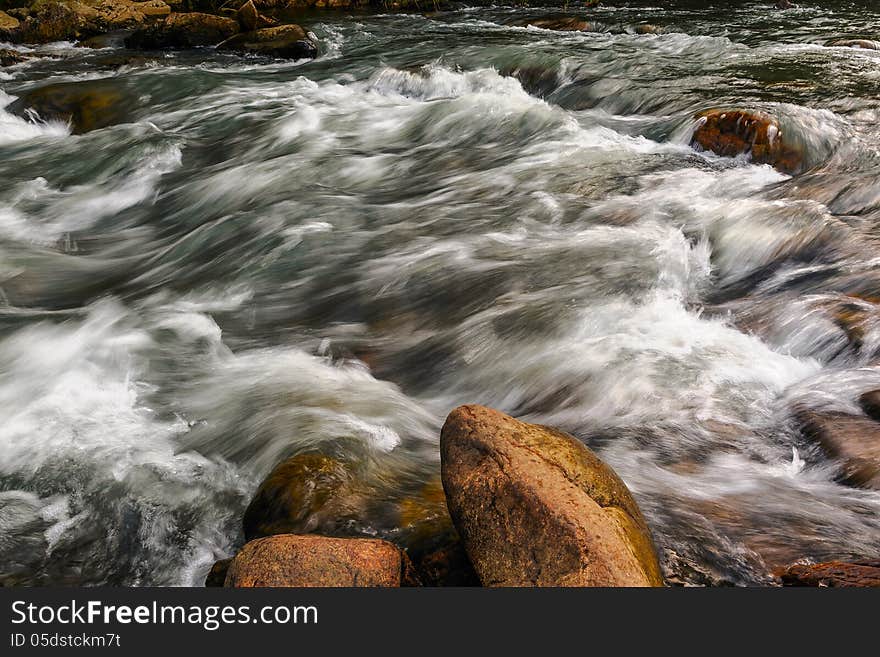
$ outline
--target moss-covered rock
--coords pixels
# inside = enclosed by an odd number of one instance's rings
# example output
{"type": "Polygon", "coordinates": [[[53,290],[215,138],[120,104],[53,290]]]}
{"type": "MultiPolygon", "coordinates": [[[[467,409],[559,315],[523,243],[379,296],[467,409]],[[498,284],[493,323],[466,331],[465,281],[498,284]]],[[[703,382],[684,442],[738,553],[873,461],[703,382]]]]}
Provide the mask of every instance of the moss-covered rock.
{"type": "Polygon", "coordinates": [[[70,123],[73,134],[80,134],[126,121],[134,104],[133,99],[113,80],[95,80],[93,81],[48,84],[26,92],[9,106],[9,111],[20,116],[29,117],[35,113],[44,121],[60,121],[70,123]]]}

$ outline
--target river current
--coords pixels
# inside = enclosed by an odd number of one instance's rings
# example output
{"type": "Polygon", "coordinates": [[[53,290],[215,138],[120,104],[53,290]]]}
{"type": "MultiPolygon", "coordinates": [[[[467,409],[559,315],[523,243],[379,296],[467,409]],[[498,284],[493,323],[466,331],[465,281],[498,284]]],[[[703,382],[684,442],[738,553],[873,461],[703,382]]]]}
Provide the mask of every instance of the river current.
{"type": "MultiPolygon", "coordinates": [[[[800,558],[880,557],[880,493],[840,484],[840,466],[802,436],[793,417],[797,407],[858,413],[857,395],[880,386],[880,51],[827,45],[838,38],[879,38],[877,3],[826,2],[778,13],[761,1],[698,9],[699,3],[656,2],[657,6],[593,9],[601,33],[556,32],[522,25],[526,19],[563,10],[489,7],[428,14],[315,14],[302,22],[322,44],[316,61],[272,62],[201,50],[136,56],[119,48],[92,50],[61,43],[36,48],[49,56],[0,70],[0,106],[46,82],[108,83],[129,99],[123,122],[76,136],[65,124],[34,122],[0,109],[0,580],[8,584],[199,585],[213,562],[241,546],[241,513],[262,477],[286,455],[317,449],[361,464],[375,500],[395,499],[437,476],[439,429],[447,413],[460,403],[479,403],[571,432],[596,450],[626,481],[647,517],[669,579],[694,584],[765,584],[773,566],[800,558]],[[742,158],[724,158],[689,147],[695,113],[720,106],[770,110],[808,156],[808,170],[794,178],[742,158]],[[841,323],[841,304],[859,312],[858,332],[841,323]],[[660,34],[637,34],[633,28],[644,21],[664,28],[660,34]]],[[[379,503],[351,531],[394,538],[399,528],[379,503]]]]}

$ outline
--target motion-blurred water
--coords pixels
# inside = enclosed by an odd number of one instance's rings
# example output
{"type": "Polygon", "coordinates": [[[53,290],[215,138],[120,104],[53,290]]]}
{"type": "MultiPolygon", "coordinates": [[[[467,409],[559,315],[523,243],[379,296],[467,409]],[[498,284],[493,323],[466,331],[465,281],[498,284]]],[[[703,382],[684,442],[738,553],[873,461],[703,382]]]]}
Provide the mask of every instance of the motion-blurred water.
{"type": "MultiPolygon", "coordinates": [[[[626,480],[649,519],[668,575],[691,583],[764,584],[771,567],[797,558],[880,557],[880,494],[837,484],[838,465],[801,437],[791,417],[796,406],[857,412],[856,396],[880,385],[880,120],[880,51],[827,46],[838,37],[879,38],[880,10],[874,3],[804,3],[801,9],[775,13],[765,1],[698,10],[684,4],[592,11],[604,33],[562,33],[517,25],[551,10],[478,9],[428,15],[323,15],[305,23],[323,43],[317,61],[290,63],[221,55],[210,49],[125,59],[126,51],[53,44],[40,50],[54,56],[0,70],[0,106],[43,83],[107,81],[132,101],[124,123],[76,136],[62,124],[38,124],[0,109],[0,580],[8,584],[199,584],[211,563],[239,546],[241,514],[259,480],[284,456],[315,448],[366,464],[376,499],[393,499],[437,475],[439,427],[451,407],[471,401],[570,431],[597,450],[626,480]],[[730,106],[770,110],[808,154],[809,171],[793,179],[767,167],[696,151],[688,146],[696,112],[730,106]],[[857,307],[858,332],[841,322],[841,303],[857,307]],[[661,26],[662,34],[634,34],[641,21],[661,26]]],[[[357,530],[394,538],[393,520],[380,512],[363,516],[357,530]]]]}

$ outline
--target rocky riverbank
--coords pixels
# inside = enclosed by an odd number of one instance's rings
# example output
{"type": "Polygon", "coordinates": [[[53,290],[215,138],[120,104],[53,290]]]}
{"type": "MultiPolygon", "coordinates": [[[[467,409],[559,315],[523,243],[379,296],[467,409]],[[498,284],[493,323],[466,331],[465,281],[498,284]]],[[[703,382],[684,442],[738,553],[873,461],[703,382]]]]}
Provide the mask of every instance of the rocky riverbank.
{"type": "MultiPolygon", "coordinates": [[[[399,501],[402,531],[396,543],[365,536],[346,536],[346,526],[364,512],[366,503],[350,470],[335,459],[315,453],[302,454],[282,462],[261,485],[246,511],[243,526],[246,543],[234,558],[217,561],[206,581],[206,586],[480,586],[649,587],[666,585],[651,532],[628,488],[613,470],[578,440],[553,428],[525,423],[491,409],[470,405],[455,409],[446,420],[441,437],[442,486],[428,485],[421,495],[399,501]],[[322,529],[333,536],[312,533],[322,529]]],[[[778,584],[787,586],[880,586],[878,565],[875,561],[819,563],[805,561],[779,568],[772,574],[778,584]]],[[[880,458],[873,453],[870,467],[880,467],[880,458]]],[[[853,483],[873,485],[871,480],[853,483]]],[[[880,423],[874,431],[880,437],[880,423]]]]}

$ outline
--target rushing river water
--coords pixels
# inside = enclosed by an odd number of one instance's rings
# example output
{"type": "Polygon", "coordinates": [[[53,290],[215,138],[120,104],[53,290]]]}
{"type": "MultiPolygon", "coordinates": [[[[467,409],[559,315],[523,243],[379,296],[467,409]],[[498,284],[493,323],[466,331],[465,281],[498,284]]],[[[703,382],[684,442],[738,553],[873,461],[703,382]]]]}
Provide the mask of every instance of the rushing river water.
{"type": "MultiPolygon", "coordinates": [[[[797,407],[858,412],[857,395],[880,385],[880,231],[880,51],[827,46],[835,37],[879,38],[877,3],[824,2],[778,13],[762,2],[700,10],[661,1],[666,8],[604,8],[591,12],[604,33],[564,33],[517,25],[550,10],[495,8],[422,15],[316,15],[304,23],[321,41],[321,57],[311,62],[278,62],[201,51],[132,55],[120,49],[87,50],[60,43],[38,48],[50,57],[0,70],[0,106],[46,82],[105,83],[129,98],[122,123],[76,136],[63,124],[36,124],[0,109],[0,579],[9,584],[200,584],[212,562],[239,547],[241,514],[261,478],[283,457],[315,448],[362,464],[376,500],[392,500],[437,475],[439,428],[451,407],[471,401],[570,431],[598,451],[630,485],[650,523],[668,576],[692,583],[765,584],[771,567],[792,560],[880,556],[880,494],[838,484],[839,466],[801,436],[792,416],[797,407]],[[696,111],[731,106],[770,110],[807,154],[810,170],[793,179],[767,167],[696,151],[688,145],[696,111]],[[641,21],[664,27],[663,34],[634,34],[641,21]],[[840,323],[845,311],[860,317],[858,331],[840,323]]],[[[380,503],[352,529],[394,538],[397,528],[380,503]]]]}

